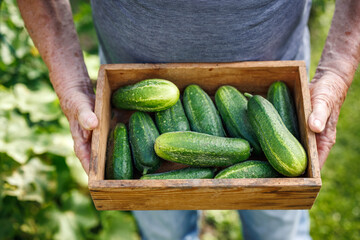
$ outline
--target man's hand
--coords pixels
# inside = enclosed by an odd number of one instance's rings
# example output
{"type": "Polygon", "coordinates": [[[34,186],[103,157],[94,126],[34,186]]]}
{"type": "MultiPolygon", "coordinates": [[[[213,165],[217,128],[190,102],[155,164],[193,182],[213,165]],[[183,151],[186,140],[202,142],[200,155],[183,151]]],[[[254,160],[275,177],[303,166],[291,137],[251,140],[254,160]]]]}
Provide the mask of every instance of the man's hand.
{"type": "Polygon", "coordinates": [[[360,59],[360,1],[356,0],[338,0],[336,3],[335,11],[332,23],[320,61],[313,80],[310,84],[311,101],[313,110],[308,120],[308,123],[311,130],[316,133],[316,138],[320,167],[323,166],[331,149],[335,142],[336,136],[336,127],[341,107],[346,97],[347,91],[350,86],[360,59]]]}
{"type": "Polygon", "coordinates": [[[95,96],[92,90],[85,87],[78,86],[73,89],[68,89],[62,94],[62,88],[59,89],[60,93],[59,96],[62,109],[67,118],[69,122],[71,132],[74,143],[74,147],[75,153],[81,162],[84,169],[88,174],[89,170],[89,165],[91,153],[91,133],[93,129],[97,127],[98,123],[98,119],[93,111],[94,108],[95,96]]]}
{"type": "Polygon", "coordinates": [[[341,107],[344,101],[348,87],[342,79],[335,74],[328,73],[328,74],[322,76],[316,75],[310,84],[311,101],[313,109],[312,113],[309,118],[309,126],[312,131],[316,133],[316,139],[320,168],[322,168],[332,147],[335,143],[336,135],[336,127],[341,107]]]}
{"type": "Polygon", "coordinates": [[[69,122],[74,144],[75,153],[80,160],[86,172],[89,172],[90,149],[91,131],[98,125],[98,121],[93,111],[94,105],[94,94],[84,61],[77,34],[75,30],[70,4],[68,0],[18,0],[18,5],[26,27],[35,45],[38,49],[49,70],[50,79],[55,91],[59,98],[61,107],[69,122]]]}

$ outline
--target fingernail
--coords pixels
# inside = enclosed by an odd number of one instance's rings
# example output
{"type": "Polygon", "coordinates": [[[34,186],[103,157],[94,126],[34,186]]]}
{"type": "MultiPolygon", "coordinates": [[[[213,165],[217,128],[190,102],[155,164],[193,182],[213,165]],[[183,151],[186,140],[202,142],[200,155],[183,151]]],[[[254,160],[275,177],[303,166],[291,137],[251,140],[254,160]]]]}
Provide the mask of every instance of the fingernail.
{"type": "Polygon", "coordinates": [[[321,130],[322,124],[321,126],[321,121],[317,119],[315,119],[314,122],[314,126],[320,130],[321,130]]]}

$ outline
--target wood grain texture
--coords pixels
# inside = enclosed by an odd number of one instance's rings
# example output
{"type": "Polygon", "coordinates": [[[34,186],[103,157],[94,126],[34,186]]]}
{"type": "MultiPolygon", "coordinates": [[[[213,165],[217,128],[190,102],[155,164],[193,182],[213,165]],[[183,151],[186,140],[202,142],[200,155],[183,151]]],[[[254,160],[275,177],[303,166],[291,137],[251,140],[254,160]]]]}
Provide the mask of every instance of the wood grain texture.
{"type": "MultiPolygon", "coordinates": [[[[99,71],[96,96],[95,113],[99,119],[99,127],[93,131],[92,142],[92,157],[90,165],[89,188],[97,210],[144,210],[177,209],[300,209],[311,208],[321,187],[320,171],[317,156],[315,136],[307,126],[307,119],[311,112],[311,106],[309,90],[307,84],[307,76],[304,61],[272,61],[269,62],[213,63],[184,63],[162,64],[118,64],[102,65],[99,71]],[[211,97],[221,85],[232,85],[242,92],[246,92],[266,96],[268,88],[274,81],[284,81],[289,87],[294,97],[300,126],[301,140],[308,154],[309,162],[307,170],[303,176],[298,178],[254,179],[225,179],[157,180],[104,180],[104,172],[106,157],[106,146],[108,134],[117,121],[127,123],[132,111],[111,108],[110,102],[111,94],[119,87],[135,83],[147,78],[163,78],[174,82],[181,91],[189,84],[199,84],[211,97]]],[[[158,172],[181,168],[185,166],[165,161],[158,172]]]]}
{"type": "Polygon", "coordinates": [[[201,86],[209,95],[213,95],[218,87],[222,85],[230,85],[251,93],[266,94],[268,88],[271,83],[277,80],[285,81],[293,90],[294,86],[292,79],[298,75],[298,66],[304,64],[300,61],[284,61],[282,62],[274,61],[269,62],[251,62],[229,63],[183,63],[161,64],[135,64],[114,64],[104,65],[109,79],[111,79],[110,84],[112,90],[116,89],[122,86],[137,83],[139,79],[158,78],[164,78],[173,82],[178,86],[181,91],[188,85],[194,82],[201,86]],[[297,66],[293,63],[297,62],[297,66]]]}
{"type": "Polygon", "coordinates": [[[313,205],[320,187],[318,181],[304,178],[292,179],[288,181],[284,178],[282,179],[219,179],[215,180],[211,179],[187,180],[139,180],[115,181],[102,181],[92,186],[91,194],[96,206],[98,210],[162,210],[175,209],[180,210],[203,209],[309,209],[313,205]]]}
{"type": "Polygon", "coordinates": [[[298,113],[300,116],[298,117],[301,122],[299,125],[302,129],[301,131],[303,135],[302,138],[302,143],[305,147],[307,151],[309,162],[307,172],[308,170],[308,176],[315,178],[320,178],[320,169],[318,157],[317,147],[315,133],[311,131],[308,125],[308,119],[311,113],[312,109],[310,94],[308,84],[307,74],[305,65],[304,66],[299,67],[299,74],[301,82],[300,86],[296,86],[296,89],[300,89],[302,90],[297,92],[301,93],[302,97],[298,101],[298,105],[302,105],[297,108],[298,113]]]}
{"type": "Polygon", "coordinates": [[[91,151],[91,157],[89,173],[89,181],[100,180],[104,180],[105,170],[105,164],[106,152],[107,140],[109,132],[110,126],[110,122],[111,104],[110,106],[111,91],[105,69],[102,66],[99,71],[98,79],[101,81],[97,81],[97,87],[95,103],[95,113],[99,121],[98,127],[94,129],[92,134],[91,151]]]}

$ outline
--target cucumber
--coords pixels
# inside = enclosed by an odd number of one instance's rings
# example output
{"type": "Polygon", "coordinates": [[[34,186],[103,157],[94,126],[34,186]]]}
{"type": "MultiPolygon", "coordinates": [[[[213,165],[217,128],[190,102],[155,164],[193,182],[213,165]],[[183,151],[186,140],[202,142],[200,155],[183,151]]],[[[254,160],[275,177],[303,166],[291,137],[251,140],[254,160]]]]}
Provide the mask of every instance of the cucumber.
{"type": "Polygon", "coordinates": [[[215,95],[215,101],[217,109],[218,109],[228,133],[232,137],[243,138],[247,140],[253,148],[255,155],[261,155],[262,151],[260,145],[252,128],[248,120],[247,113],[247,99],[235,88],[231,86],[221,86],[217,91],[215,95]]]}
{"type": "Polygon", "coordinates": [[[112,156],[113,158],[114,144],[114,128],[109,134],[107,144],[106,153],[105,172],[105,178],[108,179],[112,179],[114,178],[113,169],[113,161],[112,156]]]}
{"type": "Polygon", "coordinates": [[[307,158],[306,153],[300,142],[294,137],[286,127],[274,106],[267,100],[259,95],[255,95],[248,100],[248,115],[249,121],[254,130],[263,151],[266,157],[273,168],[283,175],[293,177],[303,174],[307,166],[307,158]]]}
{"type": "Polygon", "coordinates": [[[107,159],[106,164],[106,173],[107,179],[131,179],[133,175],[133,170],[132,161],[126,126],[122,123],[118,123],[115,127],[113,131],[111,132],[110,141],[112,145],[112,152],[110,158],[107,159]]]}
{"type": "Polygon", "coordinates": [[[193,132],[171,132],[160,135],[156,140],[154,148],[157,155],[166,160],[192,166],[205,167],[214,167],[229,166],[247,159],[250,155],[250,145],[246,140],[238,138],[228,138],[210,135],[208,134],[193,132]]]}
{"type": "Polygon", "coordinates": [[[187,167],[187,168],[175,170],[167,172],[151,174],[143,175],[140,179],[150,180],[153,179],[158,179],[162,180],[163,179],[206,179],[213,178],[214,176],[214,171],[216,171],[212,168],[199,168],[187,167]]]}
{"type": "Polygon", "coordinates": [[[275,108],[278,112],[281,118],[285,125],[292,134],[298,139],[300,139],[300,135],[298,125],[298,121],[296,112],[294,102],[289,89],[285,83],[280,81],[275,82],[269,87],[267,95],[267,99],[273,104],[275,108]]]}
{"type": "Polygon", "coordinates": [[[139,82],[133,85],[122,87],[115,91],[112,97],[112,102],[115,107],[118,108],[143,111],[148,112],[155,112],[163,110],[169,108],[175,104],[179,98],[180,94],[179,90],[176,85],[171,82],[167,80],[161,79],[148,79],[139,82]]]}
{"type": "Polygon", "coordinates": [[[215,179],[219,179],[240,178],[274,178],[282,176],[267,162],[266,161],[250,160],[240,163],[236,164],[220,171],[215,177],[215,179]]]}
{"type": "Polygon", "coordinates": [[[140,172],[144,174],[149,173],[153,173],[159,168],[161,160],[155,153],[154,148],[155,139],[160,135],[151,117],[146,113],[140,112],[136,112],[131,115],[129,122],[129,137],[135,166],[140,172]]]}
{"type": "Polygon", "coordinates": [[[184,91],[183,98],[183,102],[185,111],[189,121],[191,129],[194,131],[222,137],[226,135],[225,134],[222,124],[221,119],[214,104],[211,99],[206,92],[201,89],[198,85],[188,85],[184,91]]]}
{"type": "Polygon", "coordinates": [[[159,131],[162,135],[162,133],[178,131],[190,131],[190,126],[188,120],[186,116],[180,99],[179,99],[176,104],[168,109],[158,112],[155,113],[155,121],[159,131]]]}

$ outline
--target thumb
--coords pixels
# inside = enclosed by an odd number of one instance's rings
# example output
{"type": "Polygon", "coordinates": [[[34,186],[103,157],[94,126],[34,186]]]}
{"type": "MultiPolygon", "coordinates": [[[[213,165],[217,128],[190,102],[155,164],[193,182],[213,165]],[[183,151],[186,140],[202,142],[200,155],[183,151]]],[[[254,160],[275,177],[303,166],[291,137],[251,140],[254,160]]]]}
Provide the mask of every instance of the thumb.
{"type": "Polygon", "coordinates": [[[319,133],[323,131],[331,112],[330,105],[330,101],[327,96],[315,96],[312,100],[313,111],[312,112],[309,118],[309,126],[312,131],[316,133],[319,133]]]}
{"type": "Polygon", "coordinates": [[[78,119],[79,123],[84,129],[88,130],[92,130],[98,126],[98,120],[95,114],[92,109],[91,104],[85,103],[78,108],[78,119]]]}
{"type": "Polygon", "coordinates": [[[345,98],[348,86],[345,83],[338,75],[330,74],[324,74],[319,77],[314,77],[309,86],[310,90],[312,107],[312,112],[309,117],[308,124],[311,130],[316,133],[319,133],[323,131],[328,121],[330,115],[336,106],[339,110],[345,98]]]}

